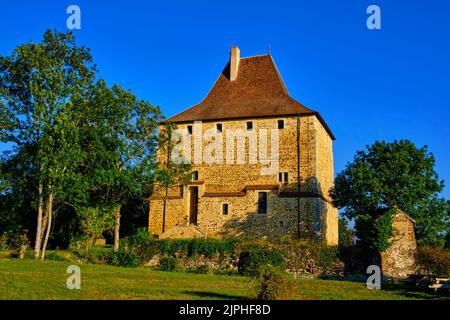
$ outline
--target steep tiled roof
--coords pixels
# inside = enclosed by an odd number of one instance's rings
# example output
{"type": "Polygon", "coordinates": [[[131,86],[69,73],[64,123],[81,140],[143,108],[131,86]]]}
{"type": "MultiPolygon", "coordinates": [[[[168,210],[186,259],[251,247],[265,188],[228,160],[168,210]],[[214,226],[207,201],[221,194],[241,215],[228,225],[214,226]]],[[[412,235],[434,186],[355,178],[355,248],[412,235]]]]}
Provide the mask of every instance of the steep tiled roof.
{"type": "Polygon", "coordinates": [[[179,123],[187,122],[215,120],[235,119],[278,116],[299,115],[316,115],[327,131],[333,140],[334,136],[322,118],[319,113],[306,107],[292,98],[289,94],[274,62],[270,54],[244,58],[240,59],[237,78],[233,81],[230,81],[230,63],[226,66],[205,99],[198,104],[164,121],[166,122],[179,123]]]}

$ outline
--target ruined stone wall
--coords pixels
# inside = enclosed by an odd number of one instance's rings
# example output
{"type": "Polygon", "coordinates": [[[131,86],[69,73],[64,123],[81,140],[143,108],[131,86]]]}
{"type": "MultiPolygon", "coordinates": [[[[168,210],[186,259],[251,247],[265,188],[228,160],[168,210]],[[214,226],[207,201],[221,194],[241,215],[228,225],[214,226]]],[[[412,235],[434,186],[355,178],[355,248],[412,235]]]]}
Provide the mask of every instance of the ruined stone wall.
{"type": "Polygon", "coordinates": [[[392,244],[386,251],[381,254],[381,260],[383,275],[385,276],[399,278],[405,278],[410,274],[415,274],[415,261],[416,243],[413,222],[401,213],[397,213],[394,217],[392,222],[393,230],[393,235],[390,240],[392,244]]]}

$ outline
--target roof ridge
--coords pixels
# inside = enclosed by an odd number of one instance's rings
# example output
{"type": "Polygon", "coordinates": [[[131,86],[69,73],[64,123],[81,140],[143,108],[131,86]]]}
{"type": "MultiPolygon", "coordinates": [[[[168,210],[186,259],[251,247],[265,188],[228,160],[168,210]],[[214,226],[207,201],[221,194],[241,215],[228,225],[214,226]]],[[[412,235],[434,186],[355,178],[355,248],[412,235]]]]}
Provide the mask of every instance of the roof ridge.
{"type": "Polygon", "coordinates": [[[240,57],[240,59],[247,59],[257,57],[267,56],[271,56],[272,55],[265,53],[267,54],[261,54],[250,56],[244,57],[240,57]]]}

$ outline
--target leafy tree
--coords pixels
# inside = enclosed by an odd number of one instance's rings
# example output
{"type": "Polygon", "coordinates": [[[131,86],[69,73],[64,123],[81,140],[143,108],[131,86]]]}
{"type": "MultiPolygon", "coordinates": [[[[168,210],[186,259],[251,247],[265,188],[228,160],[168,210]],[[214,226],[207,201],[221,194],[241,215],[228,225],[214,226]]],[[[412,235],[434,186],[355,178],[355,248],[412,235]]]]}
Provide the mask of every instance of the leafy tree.
{"type": "Polygon", "coordinates": [[[90,162],[87,166],[91,176],[92,193],[94,200],[97,204],[109,207],[113,212],[115,220],[114,235],[114,249],[117,253],[119,248],[121,209],[122,205],[126,203],[128,199],[135,197],[142,197],[149,188],[153,180],[153,176],[156,165],[157,124],[162,117],[159,107],[155,107],[145,101],[137,99],[135,95],[117,85],[110,89],[103,81],[99,81],[90,100],[92,114],[88,117],[91,130],[86,147],[90,154],[90,162]]]}
{"type": "Polygon", "coordinates": [[[169,123],[165,123],[160,128],[158,140],[158,149],[159,153],[158,156],[157,169],[155,173],[155,182],[154,187],[158,188],[162,187],[164,191],[162,221],[162,232],[165,232],[166,222],[166,214],[167,202],[169,194],[169,189],[174,186],[183,184],[190,180],[191,176],[191,165],[185,161],[182,154],[174,163],[172,156],[172,152],[176,145],[180,143],[182,138],[179,134],[176,125],[169,123]]]}
{"type": "Polygon", "coordinates": [[[344,216],[349,219],[355,219],[356,236],[371,248],[380,251],[386,250],[390,245],[388,240],[392,234],[392,225],[393,209],[399,208],[409,213],[416,221],[416,236],[419,244],[424,243],[442,243],[443,233],[449,229],[449,202],[438,197],[444,186],[444,182],[439,180],[437,174],[434,169],[435,159],[426,147],[418,148],[411,142],[407,140],[401,140],[390,143],[384,142],[376,142],[365,151],[358,151],[353,160],[342,172],[337,175],[334,188],[331,193],[335,206],[343,209],[344,216]]]}
{"type": "Polygon", "coordinates": [[[343,247],[347,247],[352,245],[354,236],[353,231],[348,225],[349,221],[348,220],[343,218],[339,218],[338,223],[338,228],[339,246],[343,247]]]}
{"type": "Polygon", "coordinates": [[[70,169],[75,168],[81,154],[76,142],[79,137],[75,100],[82,100],[93,83],[96,70],[88,49],[76,46],[74,36],[70,33],[66,34],[48,30],[39,44],[31,42],[17,47],[9,57],[0,57],[0,82],[2,106],[1,110],[2,114],[1,121],[8,124],[7,130],[2,130],[1,139],[13,142],[18,146],[27,145],[35,145],[35,153],[31,155],[32,165],[28,174],[36,177],[37,203],[37,221],[35,247],[35,258],[44,258],[52,221],[54,201],[64,198],[67,177],[74,176],[70,169]],[[9,112],[4,112],[5,106],[9,112]]]}
{"type": "Polygon", "coordinates": [[[445,248],[447,249],[450,249],[450,229],[447,233],[445,242],[446,240],[445,244],[445,248]]]}

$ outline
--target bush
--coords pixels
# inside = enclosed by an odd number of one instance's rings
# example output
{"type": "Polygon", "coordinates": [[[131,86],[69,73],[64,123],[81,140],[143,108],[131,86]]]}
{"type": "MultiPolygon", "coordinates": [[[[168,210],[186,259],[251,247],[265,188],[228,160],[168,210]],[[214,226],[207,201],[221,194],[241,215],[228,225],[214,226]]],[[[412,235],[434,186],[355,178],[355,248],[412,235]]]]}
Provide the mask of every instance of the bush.
{"type": "Polygon", "coordinates": [[[417,249],[416,257],[416,261],[418,268],[419,272],[437,276],[446,276],[450,275],[450,251],[439,247],[428,246],[424,246],[417,249]]]}
{"type": "Polygon", "coordinates": [[[261,271],[259,287],[259,291],[256,299],[263,300],[286,300],[293,299],[297,291],[298,291],[296,282],[290,279],[285,272],[273,267],[264,267],[261,271]]]}
{"type": "Polygon", "coordinates": [[[280,251],[272,249],[260,248],[254,247],[241,252],[238,263],[238,272],[240,275],[258,277],[260,274],[262,268],[266,266],[271,266],[279,269],[284,271],[285,265],[284,258],[280,251]]]}
{"type": "Polygon", "coordinates": [[[139,257],[134,254],[133,252],[125,250],[122,250],[118,252],[113,252],[110,254],[109,263],[115,266],[128,267],[137,267],[140,265],[140,261],[139,257]]]}
{"type": "Polygon", "coordinates": [[[160,270],[162,271],[166,271],[170,272],[175,270],[177,265],[176,260],[175,258],[168,256],[170,257],[163,257],[160,261],[160,270]]]}
{"type": "Polygon", "coordinates": [[[15,257],[24,258],[28,249],[30,245],[30,242],[27,235],[28,231],[26,230],[15,230],[3,233],[0,239],[0,250],[11,250],[13,251],[12,255],[15,257]]]}
{"type": "Polygon", "coordinates": [[[123,247],[132,252],[139,258],[139,264],[141,265],[148,261],[155,255],[159,253],[158,241],[152,238],[149,234],[147,228],[140,228],[135,234],[127,239],[127,241],[123,241],[122,246],[123,247]]]}
{"type": "Polygon", "coordinates": [[[196,268],[195,268],[193,272],[195,273],[204,274],[209,274],[210,272],[210,268],[205,264],[201,264],[203,265],[200,265],[196,268]]]}
{"type": "Polygon", "coordinates": [[[317,247],[315,251],[315,255],[316,265],[321,269],[322,273],[327,274],[332,273],[337,270],[335,270],[338,263],[340,261],[338,257],[339,252],[338,248],[334,247],[317,247]]]}

